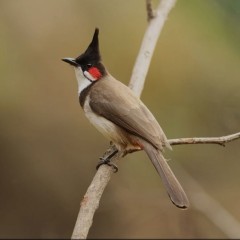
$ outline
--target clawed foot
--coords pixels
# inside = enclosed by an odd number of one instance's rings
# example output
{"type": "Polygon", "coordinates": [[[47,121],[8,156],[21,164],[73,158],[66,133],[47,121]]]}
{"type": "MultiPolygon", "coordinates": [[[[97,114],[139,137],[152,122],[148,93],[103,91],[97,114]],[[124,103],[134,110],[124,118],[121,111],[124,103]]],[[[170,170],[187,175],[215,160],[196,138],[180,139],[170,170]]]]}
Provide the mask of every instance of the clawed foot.
{"type": "Polygon", "coordinates": [[[109,157],[105,158],[103,158],[101,157],[96,167],[97,171],[99,167],[104,164],[109,166],[113,167],[114,171],[114,173],[118,172],[118,168],[115,164],[111,163],[109,157]]]}

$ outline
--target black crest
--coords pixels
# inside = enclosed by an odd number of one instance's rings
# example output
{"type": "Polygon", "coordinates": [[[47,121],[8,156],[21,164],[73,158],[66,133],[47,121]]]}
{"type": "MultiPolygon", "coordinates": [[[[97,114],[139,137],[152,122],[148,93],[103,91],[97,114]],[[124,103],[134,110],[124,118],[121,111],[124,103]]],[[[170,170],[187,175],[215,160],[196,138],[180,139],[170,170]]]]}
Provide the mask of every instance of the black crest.
{"type": "Polygon", "coordinates": [[[96,28],[91,42],[85,52],[78,57],[76,58],[76,62],[80,65],[85,65],[90,63],[91,64],[96,64],[100,62],[101,58],[99,48],[99,39],[98,41],[99,30],[100,29],[96,28]]]}

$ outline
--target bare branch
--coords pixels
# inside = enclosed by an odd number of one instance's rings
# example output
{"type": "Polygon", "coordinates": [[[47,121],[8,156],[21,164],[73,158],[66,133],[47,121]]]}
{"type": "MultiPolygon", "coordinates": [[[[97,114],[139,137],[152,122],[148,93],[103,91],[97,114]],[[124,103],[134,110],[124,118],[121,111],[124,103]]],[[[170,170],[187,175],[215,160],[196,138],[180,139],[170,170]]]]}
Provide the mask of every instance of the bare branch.
{"type": "Polygon", "coordinates": [[[168,139],[169,144],[172,145],[190,144],[218,144],[224,146],[225,146],[226,143],[233,141],[240,138],[240,132],[237,133],[225,136],[219,137],[210,137],[192,138],[186,138],[172,139],[168,139]]]}
{"type": "MultiPolygon", "coordinates": [[[[143,88],[145,79],[149,68],[150,63],[157,40],[162,29],[164,23],[170,11],[175,4],[176,0],[161,0],[156,12],[156,16],[150,20],[144,36],[140,50],[136,60],[132,75],[129,86],[140,97],[143,88]]],[[[72,236],[72,239],[86,239],[90,228],[92,224],[94,214],[99,205],[100,200],[103,192],[108,183],[113,172],[113,168],[106,166],[101,166],[98,170],[85,195],[81,203],[80,209],[74,229],[72,236]]],[[[113,147],[107,151],[113,151],[113,147]]],[[[118,161],[117,156],[114,161],[118,161]]]]}
{"type": "MultiPolygon", "coordinates": [[[[86,239],[90,228],[92,224],[93,220],[93,217],[95,212],[99,206],[99,203],[104,190],[108,183],[110,179],[113,172],[113,168],[106,165],[102,165],[96,173],[81,202],[80,206],[80,210],[78,214],[77,220],[75,224],[74,230],[71,238],[74,239],[86,239]]],[[[110,146],[106,152],[104,153],[103,157],[108,156],[111,152],[115,150],[115,146],[110,145],[110,146]]],[[[112,161],[117,160],[118,156],[116,154],[112,159],[112,161]]]]}
{"type": "Polygon", "coordinates": [[[174,6],[176,1],[174,0],[161,0],[159,5],[156,10],[156,13],[154,18],[150,20],[143,39],[137,58],[133,69],[132,74],[130,81],[129,86],[138,96],[140,96],[143,89],[145,80],[146,78],[155,47],[159,36],[161,32],[165,22],[170,11],[174,6]]]}

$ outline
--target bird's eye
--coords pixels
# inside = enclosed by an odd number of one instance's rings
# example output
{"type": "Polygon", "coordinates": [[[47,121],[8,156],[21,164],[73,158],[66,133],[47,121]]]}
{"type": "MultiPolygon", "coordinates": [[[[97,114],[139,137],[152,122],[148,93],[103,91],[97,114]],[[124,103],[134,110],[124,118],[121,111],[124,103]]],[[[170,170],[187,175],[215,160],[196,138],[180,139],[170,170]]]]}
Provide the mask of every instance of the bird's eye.
{"type": "Polygon", "coordinates": [[[92,64],[88,64],[86,65],[88,70],[90,68],[92,67],[92,64]]]}

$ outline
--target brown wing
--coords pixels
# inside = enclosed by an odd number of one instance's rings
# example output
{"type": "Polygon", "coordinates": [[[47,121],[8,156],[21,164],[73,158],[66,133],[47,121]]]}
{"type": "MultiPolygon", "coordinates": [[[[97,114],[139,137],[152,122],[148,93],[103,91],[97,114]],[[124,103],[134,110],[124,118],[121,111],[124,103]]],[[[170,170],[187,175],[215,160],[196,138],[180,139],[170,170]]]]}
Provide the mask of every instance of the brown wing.
{"type": "Polygon", "coordinates": [[[132,134],[140,137],[148,142],[154,146],[155,148],[162,149],[162,144],[168,145],[166,137],[164,133],[156,120],[152,114],[148,109],[136,95],[125,85],[111,77],[107,77],[109,78],[102,79],[93,86],[90,92],[90,106],[95,113],[106,118],[120,127],[124,129],[128,132],[132,134]]]}

